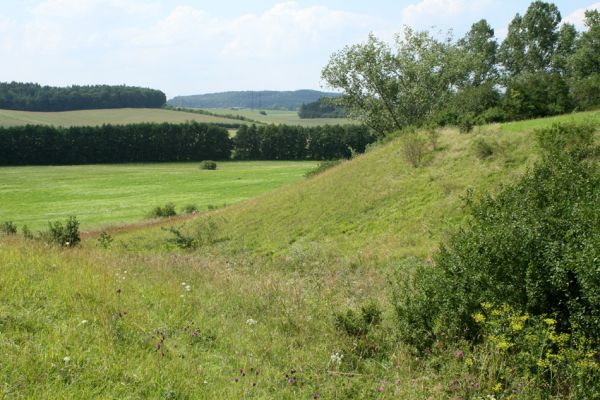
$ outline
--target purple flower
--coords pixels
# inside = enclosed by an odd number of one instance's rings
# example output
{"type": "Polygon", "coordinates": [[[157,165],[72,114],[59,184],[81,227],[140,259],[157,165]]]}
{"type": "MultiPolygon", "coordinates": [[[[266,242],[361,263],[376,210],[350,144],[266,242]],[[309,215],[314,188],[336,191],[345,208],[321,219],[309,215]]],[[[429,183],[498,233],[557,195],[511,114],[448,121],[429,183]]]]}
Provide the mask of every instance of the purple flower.
{"type": "Polygon", "coordinates": [[[464,352],[460,350],[457,350],[455,353],[455,358],[458,360],[462,360],[464,356],[464,352]]]}

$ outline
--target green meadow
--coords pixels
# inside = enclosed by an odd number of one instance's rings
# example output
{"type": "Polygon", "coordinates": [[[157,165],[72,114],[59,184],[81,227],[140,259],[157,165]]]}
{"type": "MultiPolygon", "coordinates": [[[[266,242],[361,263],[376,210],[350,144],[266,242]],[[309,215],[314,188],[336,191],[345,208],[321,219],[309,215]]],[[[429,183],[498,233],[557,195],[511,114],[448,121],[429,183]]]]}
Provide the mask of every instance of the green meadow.
{"type": "Polygon", "coordinates": [[[297,111],[281,110],[238,109],[216,108],[214,109],[207,109],[209,112],[220,115],[224,117],[228,114],[233,115],[237,115],[268,124],[281,124],[307,126],[332,125],[343,124],[348,124],[353,122],[352,120],[345,118],[325,118],[303,119],[299,117],[297,111]]]}
{"type": "Polygon", "coordinates": [[[0,167],[0,221],[10,220],[19,225],[25,224],[32,229],[45,228],[49,220],[62,220],[71,215],[76,215],[85,230],[113,224],[120,224],[139,221],[147,216],[152,208],[173,202],[179,211],[188,204],[194,204],[201,210],[206,210],[209,206],[217,207],[242,201],[281,186],[300,180],[306,172],[315,166],[317,162],[219,162],[217,171],[199,170],[200,163],[131,164],[109,165],[0,167]]]}

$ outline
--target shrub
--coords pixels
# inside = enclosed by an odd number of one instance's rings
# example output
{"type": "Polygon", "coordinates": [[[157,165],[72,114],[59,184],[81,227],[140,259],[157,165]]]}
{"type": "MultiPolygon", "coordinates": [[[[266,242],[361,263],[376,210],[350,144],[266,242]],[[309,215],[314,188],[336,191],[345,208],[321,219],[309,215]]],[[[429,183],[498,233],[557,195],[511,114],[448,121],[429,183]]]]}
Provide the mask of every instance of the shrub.
{"type": "Polygon", "coordinates": [[[168,203],[164,205],[166,206],[156,206],[150,213],[150,217],[153,218],[162,218],[175,216],[177,215],[174,203],[168,203]]]}
{"type": "Polygon", "coordinates": [[[217,168],[217,163],[213,161],[207,160],[206,160],[202,162],[200,166],[200,169],[205,170],[216,170],[217,168]]]}
{"type": "Polygon", "coordinates": [[[470,113],[465,113],[460,116],[457,123],[458,128],[461,133],[470,133],[474,128],[476,124],[476,119],[474,115],[470,113]]]}
{"type": "Polygon", "coordinates": [[[102,231],[98,237],[97,242],[98,246],[103,248],[106,249],[110,248],[113,241],[113,236],[108,233],[104,231],[103,232],[102,231]]]}
{"type": "Polygon", "coordinates": [[[22,232],[23,236],[27,239],[33,239],[34,237],[33,233],[31,231],[28,227],[27,225],[23,225],[22,230],[22,232]]]}
{"type": "Polygon", "coordinates": [[[440,131],[434,127],[429,127],[426,132],[427,138],[431,147],[434,152],[438,147],[438,145],[439,139],[441,135],[440,131]]]}
{"type": "Polygon", "coordinates": [[[258,112],[261,113],[259,114],[266,116],[267,114],[267,112],[263,110],[262,110],[258,112]]]}
{"type": "Polygon", "coordinates": [[[58,221],[54,222],[49,222],[49,231],[44,235],[47,241],[53,244],[69,247],[74,247],[81,241],[79,231],[79,223],[75,216],[70,216],[66,221],[65,225],[58,221]]]}
{"type": "Polygon", "coordinates": [[[404,138],[402,145],[402,152],[405,159],[407,161],[415,168],[419,167],[425,152],[425,140],[420,136],[416,133],[408,133],[404,138]]]}
{"type": "Polygon", "coordinates": [[[335,326],[339,331],[345,335],[351,345],[346,350],[346,354],[351,356],[346,359],[357,367],[359,359],[371,358],[379,356],[385,353],[386,344],[384,336],[375,329],[380,326],[382,319],[382,312],[380,306],[376,303],[372,301],[361,307],[360,312],[350,309],[335,315],[335,326]]]}
{"type": "Polygon", "coordinates": [[[342,160],[332,160],[330,161],[323,161],[318,164],[315,168],[306,172],[304,176],[308,178],[309,177],[317,175],[323,172],[340,164],[341,164],[342,160]]]}
{"type": "Polygon", "coordinates": [[[199,208],[194,204],[189,204],[185,206],[184,206],[182,210],[183,213],[186,214],[194,214],[198,212],[199,210],[199,208]]]}
{"type": "Polygon", "coordinates": [[[0,224],[0,233],[2,233],[6,235],[13,235],[17,233],[17,228],[15,224],[11,221],[6,221],[0,224]]]}
{"type": "Polygon", "coordinates": [[[600,174],[596,160],[585,157],[595,153],[591,147],[594,129],[588,126],[558,125],[537,133],[543,153],[541,161],[514,185],[505,188],[495,197],[488,195],[472,208],[472,218],[468,227],[455,233],[435,257],[435,267],[418,266],[414,275],[397,283],[394,297],[400,327],[405,339],[419,348],[425,348],[438,339],[456,337],[476,338],[479,331],[471,316],[480,311],[482,303],[506,304],[520,312],[526,312],[534,316],[544,314],[556,316],[558,331],[568,331],[572,325],[592,340],[600,338],[600,270],[596,267],[600,255],[600,174]]]}
{"type": "Polygon", "coordinates": [[[474,147],[476,156],[481,160],[483,160],[493,155],[494,151],[494,146],[489,142],[481,138],[478,138],[474,143],[474,147]]]}

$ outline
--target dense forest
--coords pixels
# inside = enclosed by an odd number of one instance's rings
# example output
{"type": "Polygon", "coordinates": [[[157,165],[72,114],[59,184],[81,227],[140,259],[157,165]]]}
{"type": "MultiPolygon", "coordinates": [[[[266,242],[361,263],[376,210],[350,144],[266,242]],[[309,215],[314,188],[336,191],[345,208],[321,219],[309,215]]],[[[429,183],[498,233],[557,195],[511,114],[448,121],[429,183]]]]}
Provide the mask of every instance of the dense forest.
{"type": "Polygon", "coordinates": [[[464,36],[456,41],[451,35],[441,40],[426,31],[415,31],[407,27],[402,35],[398,35],[393,47],[371,34],[365,43],[349,46],[334,54],[322,72],[323,78],[331,88],[344,92],[336,101],[353,117],[366,124],[381,134],[392,131],[426,124],[470,126],[474,124],[540,117],[593,108],[600,105],[600,14],[596,9],[585,12],[585,29],[580,32],[571,23],[564,23],[557,7],[551,3],[534,1],[524,15],[517,14],[509,25],[506,38],[500,43],[496,40],[495,33],[486,20],[477,21],[464,36]]]}
{"type": "Polygon", "coordinates": [[[368,144],[377,140],[365,126],[324,126],[307,128],[294,126],[278,125],[241,127],[234,139],[230,138],[227,130],[216,125],[190,122],[185,124],[154,123],[73,127],[69,128],[31,125],[18,127],[0,128],[0,165],[62,165],[104,163],[163,162],[237,159],[250,160],[319,160],[349,158],[355,152],[364,152],[368,144]]]}
{"type": "Polygon", "coordinates": [[[0,109],[6,109],[28,111],[62,111],[96,109],[123,108],[160,108],[166,103],[166,97],[164,93],[157,90],[139,87],[102,85],[58,87],[43,86],[33,83],[20,83],[16,82],[6,83],[0,82],[0,109]]]}
{"type": "Polygon", "coordinates": [[[343,108],[334,104],[330,99],[332,98],[322,97],[318,100],[307,104],[302,104],[298,112],[299,117],[303,119],[318,118],[343,118],[347,116],[347,114],[343,108]]]}
{"type": "Polygon", "coordinates": [[[175,107],[208,108],[242,108],[284,110],[298,110],[303,104],[317,101],[324,96],[336,96],[336,94],[312,90],[299,90],[295,91],[238,91],[215,93],[187,96],[178,96],[168,101],[169,105],[175,107]]]}

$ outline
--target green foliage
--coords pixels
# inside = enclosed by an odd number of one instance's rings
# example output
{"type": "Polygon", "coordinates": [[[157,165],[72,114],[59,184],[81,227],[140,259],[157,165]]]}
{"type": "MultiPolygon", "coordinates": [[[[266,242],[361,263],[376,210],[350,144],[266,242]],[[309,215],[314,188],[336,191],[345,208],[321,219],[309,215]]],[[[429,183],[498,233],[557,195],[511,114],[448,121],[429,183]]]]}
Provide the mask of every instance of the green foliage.
{"type": "Polygon", "coordinates": [[[138,87],[100,85],[88,86],[50,87],[32,83],[19,83],[15,82],[7,83],[0,82],[0,109],[35,111],[56,111],[115,108],[160,108],[166,103],[166,96],[162,91],[138,87]]]}
{"type": "Polygon", "coordinates": [[[153,208],[149,215],[150,218],[159,218],[172,217],[177,215],[176,209],[174,203],[168,203],[163,206],[157,206],[153,208]]]}
{"type": "Polygon", "coordinates": [[[416,133],[407,133],[402,140],[402,153],[405,160],[411,164],[415,168],[419,167],[425,154],[426,148],[426,141],[420,134],[416,133]]]}
{"type": "Polygon", "coordinates": [[[102,231],[98,237],[97,240],[97,245],[102,248],[106,249],[110,248],[114,239],[108,232],[104,231],[102,231]]]}
{"type": "Polygon", "coordinates": [[[232,147],[232,142],[226,129],[207,124],[189,122],[182,124],[146,124],[83,126],[67,128],[32,125],[6,128],[0,128],[0,165],[67,165],[97,163],[123,163],[146,162],[187,161],[207,159],[229,159],[232,147]]]}
{"type": "Polygon", "coordinates": [[[306,172],[304,176],[308,178],[317,175],[321,173],[342,163],[342,160],[332,160],[328,161],[323,161],[318,164],[316,168],[313,169],[306,172]]]}
{"type": "Polygon", "coordinates": [[[299,108],[298,114],[301,119],[320,118],[343,118],[347,117],[347,114],[343,108],[336,105],[336,98],[321,97],[320,99],[314,102],[304,104],[299,108]]]}
{"type": "Polygon", "coordinates": [[[185,250],[194,250],[200,247],[212,244],[217,241],[218,226],[216,222],[211,220],[212,221],[201,221],[190,228],[184,230],[184,226],[161,228],[163,230],[173,235],[166,240],[166,243],[185,250]]]}
{"type": "Polygon", "coordinates": [[[396,308],[403,334],[412,328],[419,336],[408,334],[405,339],[422,349],[442,337],[475,337],[479,329],[470,318],[484,302],[509,305],[517,310],[535,315],[550,314],[557,316],[559,330],[566,330],[573,325],[589,339],[596,339],[600,330],[600,277],[594,264],[600,253],[600,215],[598,207],[600,196],[600,174],[597,167],[597,162],[585,157],[596,153],[591,147],[594,129],[589,126],[558,126],[537,132],[544,153],[541,162],[518,182],[505,188],[496,197],[486,196],[472,210],[472,219],[470,225],[453,236],[435,258],[435,268],[419,267],[416,275],[411,278],[412,291],[405,293],[401,291],[408,283],[399,284],[396,296],[396,308]]]}
{"type": "Polygon", "coordinates": [[[48,242],[59,246],[72,247],[78,245],[81,240],[79,232],[79,223],[75,216],[70,216],[66,221],[64,225],[59,221],[51,222],[48,223],[49,228],[47,232],[42,233],[42,237],[48,242]]]}
{"type": "Polygon", "coordinates": [[[22,233],[23,237],[29,240],[33,239],[34,237],[33,233],[32,232],[28,227],[27,225],[23,225],[22,228],[22,233]]]}
{"type": "Polygon", "coordinates": [[[194,214],[198,212],[199,210],[198,206],[195,204],[189,204],[185,206],[184,206],[182,210],[182,213],[185,214],[194,214]]]}
{"type": "Polygon", "coordinates": [[[347,361],[351,363],[354,369],[358,368],[361,360],[383,356],[385,353],[386,347],[385,338],[382,332],[378,329],[382,321],[382,311],[379,305],[375,301],[370,301],[360,309],[360,312],[351,309],[335,314],[334,324],[337,329],[346,336],[351,345],[346,347],[347,361]]]}
{"type": "Polygon", "coordinates": [[[495,145],[488,140],[481,138],[477,138],[474,143],[474,150],[477,157],[481,160],[488,158],[494,154],[495,149],[495,145]]]}
{"type": "Polygon", "coordinates": [[[263,110],[262,110],[258,112],[261,113],[259,114],[266,116],[267,114],[267,112],[263,110]]]}
{"type": "Polygon", "coordinates": [[[202,162],[200,166],[200,169],[205,170],[216,170],[217,168],[217,163],[213,161],[209,160],[206,160],[202,162]]]}
{"type": "Polygon", "coordinates": [[[5,221],[0,224],[0,233],[1,233],[5,235],[13,235],[17,233],[17,226],[11,221],[5,221]]]}

